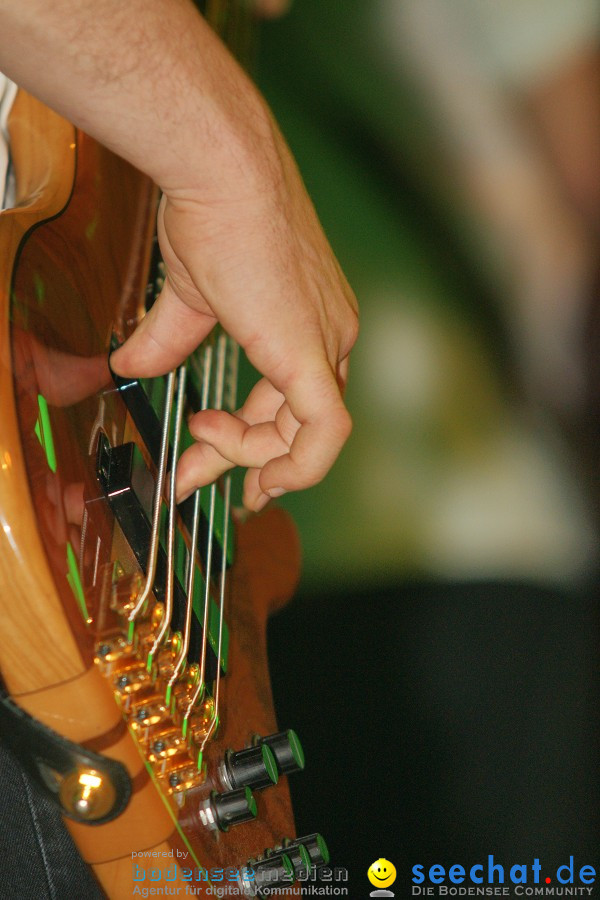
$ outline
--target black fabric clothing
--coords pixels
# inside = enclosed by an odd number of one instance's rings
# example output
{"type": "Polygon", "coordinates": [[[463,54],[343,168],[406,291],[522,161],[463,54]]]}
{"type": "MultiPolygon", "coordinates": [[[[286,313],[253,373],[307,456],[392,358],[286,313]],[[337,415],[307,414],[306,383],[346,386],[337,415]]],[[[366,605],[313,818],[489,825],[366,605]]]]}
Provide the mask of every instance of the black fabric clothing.
{"type": "Polygon", "coordinates": [[[105,896],[80,856],[65,826],[57,807],[41,793],[10,752],[0,743],[0,900],[101,900],[105,896]]]}

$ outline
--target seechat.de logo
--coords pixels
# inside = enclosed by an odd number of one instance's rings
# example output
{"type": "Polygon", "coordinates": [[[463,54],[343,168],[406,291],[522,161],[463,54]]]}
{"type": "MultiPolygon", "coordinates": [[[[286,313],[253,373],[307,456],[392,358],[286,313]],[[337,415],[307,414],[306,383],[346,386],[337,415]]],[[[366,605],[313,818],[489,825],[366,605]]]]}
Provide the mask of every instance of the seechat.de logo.
{"type": "Polygon", "coordinates": [[[469,891],[479,890],[483,893],[487,888],[470,888],[463,885],[510,885],[510,896],[560,896],[570,895],[581,896],[585,890],[589,894],[593,888],[582,887],[562,888],[567,885],[594,885],[596,878],[596,870],[593,865],[576,863],[574,856],[569,856],[569,862],[554,868],[544,867],[537,857],[532,863],[520,862],[509,866],[496,862],[493,854],[488,854],[487,861],[468,865],[454,864],[449,867],[439,864],[434,864],[427,867],[421,863],[412,867],[412,896],[467,896],[469,891]],[[541,884],[542,888],[532,887],[541,884]]]}

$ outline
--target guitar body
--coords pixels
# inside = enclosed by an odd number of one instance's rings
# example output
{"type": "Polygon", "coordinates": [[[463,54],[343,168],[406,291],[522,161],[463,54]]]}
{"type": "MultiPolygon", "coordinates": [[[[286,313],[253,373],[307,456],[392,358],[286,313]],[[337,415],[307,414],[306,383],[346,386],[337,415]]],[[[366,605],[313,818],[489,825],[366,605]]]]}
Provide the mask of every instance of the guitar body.
{"type": "Polygon", "coordinates": [[[197,873],[216,868],[239,867],[295,834],[286,777],[256,793],[257,818],[228,829],[207,827],[199,813],[214,792],[223,793],[222,763],[226,752],[250,746],[253,736],[277,733],[266,658],[266,620],[271,611],[290,597],[298,577],[299,551],[294,528],[281,511],[273,510],[235,526],[234,559],[228,575],[224,609],[229,635],[227,667],[222,679],[219,722],[194,770],[198,747],[187,733],[170,755],[150,759],[156,735],[181,733],[182,707],[164,702],[164,670],[149,667],[141,648],[160,603],[136,626],[138,637],[127,636],[126,619],[115,605],[115,586],[140,572],[140,566],[98,480],[99,439],[111,448],[134,443],[153,477],[156,468],[127,405],[108,368],[110,341],[130,334],[145,307],[156,203],[155,190],[146,178],[27,95],[19,93],[9,123],[17,190],[17,208],[0,214],[0,250],[3,263],[0,290],[0,548],[0,672],[7,691],[21,708],[73,742],[124,764],[131,782],[131,797],[123,813],[102,825],[65,820],[77,845],[109,898],[130,897],[138,880],[146,888],[173,876],[185,895],[183,868],[193,869],[193,893],[203,897],[210,883],[197,873]],[[157,722],[139,714],[143,704],[158,710],[157,722]],[[184,773],[176,786],[173,771],[184,773]]]}

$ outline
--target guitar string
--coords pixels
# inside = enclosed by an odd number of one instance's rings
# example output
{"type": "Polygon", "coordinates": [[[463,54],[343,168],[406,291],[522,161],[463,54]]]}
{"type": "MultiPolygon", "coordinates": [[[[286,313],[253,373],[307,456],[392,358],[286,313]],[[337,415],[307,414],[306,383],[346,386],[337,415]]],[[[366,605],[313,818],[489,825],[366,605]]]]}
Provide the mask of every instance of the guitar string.
{"type": "MultiPolygon", "coordinates": [[[[214,693],[214,706],[212,719],[208,730],[200,745],[200,754],[204,751],[205,746],[219,722],[220,694],[224,615],[227,579],[227,550],[229,534],[231,499],[231,476],[228,472],[225,478],[224,493],[223,547],[221,566],[219,596],[219,616],[217,666],[214,693]]],[[[228,375],[228,384],[226,390],[226,407],[230,413],[235,409],[237,388],[239,356],[239,348],[237,344],[226,337],[229,346],[230,363],[228,375]]]]}
{"type": "Polygon", "coordinates": [[[167,539],[167,565],[164,613],[152,647],[148,657],[148,669],[150,670],[153,658],[170,628],[173,614],[173,598],[175,571],[174,553],[175,545],[176,480],[184,405],[185,404],[186,368],[184,363],[179,367],[177,375],[177,384],[171,470],[169,480],[167,539]]]}
{"type": "MultiPolygon", "coordinates": [[[[205,574],[204,608],[203,612],[202,643],[199,677],[197,686],[190,700],[184,716],[184,720],[188,719],[193,709],[203,696],[206,688],[205,682],[207,651],[209,639],[210,582],[212,571],[215,511],[217,485],[214,481],[210,488],[209,514],[205,574]]],[[[220,333],[217,340],[217,367],[214,404],[214,408],[218,410],[222,409],[224,389],[226,346],[227,339],[225,333],[220,333]]],[[[184,725],[185,731],[188,725],[184,725]]]]}
{"type": "MultiPolygon", "coordinates": [[[[181,649],[178,657],[174,665],[173,672],[169,680],[167,690],[167,703],[170,699],[170,693],[185,664],[190,645],[193,605],[193,598],[195,583],[196,564],[201,507],[201,488],[194,492],[194,505],[192,530],[188,560],[188,567],[186,585],[186,610],[181,649]]],[[[213,346],[208,342],[204,345],[202,354],[201,379],[202,388],[200,409],[206,410],[208,405],[213,357],[213,346]]],[[[190,361],[190,365],[194,365],[194,357],[190,361]]]]}
{"type": "MultiPolygon", "coordinates": [[[[210,493],[208,532],[202,638],[202,649],[198,685],[191,698],[184,717],[183,730],[185,735],[190,714],[205,692],[206,661],[209,637],[210,582],[212,566],[215,506],[217,485],[212,483],[210,493]]],[[[225,480],[224,495],[224,519],[222,537],[222,559],[219,598],[219,622],[216,678],[213,713],[209,729],[201,745],[201,754],[218,721],[218,712],[222,651],[224,600],[225,594],[227,563],[227,552],[231,480],[229,474],[225,480]]],[[[232,7],[239,11],[242,4],[233,4],[227,0],[221,4],[218,0],[208,0],[206,17],[232,50],[237,42],[240,51],[239,16],[232,16],[232,7]]],[[[215,403],[215,409],[222,409],[223,393],[228,337],[222,332],[217,343],[217,381],[215,403]]],[[[231,412],[235,406],[235,385],[230,380],[228,394],[228,407],[231,412]]],[[[235,376],[237,381],[237,344],[235,358],[235,376]]],[[[246,2],[244,12],[249,13],[249,6],[246,2]]]]}
{"type": "Polygon", "coordinates": [[[162,430],[159,461],[153,501],[153,510],[150,541],[145,583],[141,593],[134,607],[127,618],[130,623],[134,621],[142,609],[154,586],[159,545],[160,521],[165,477],[169,447],[169,435],[175,385],[175,371],[171,371],[167,378],[166,394],[163,415],[162,430]]]}
{"type": "MultiPolygon", "coordinates": [[[[128,619],[131,623],[138,616],[154,585],[158,553],[162,499],[169,446],[169,435],[175,384],[175,372],[168,374],[159,462],[153,505],[153,515],[145,585],[128,619]]],[[[165,607],[163,618],[148,659],[149,666],[171,623],[173,608],[175,513],[175,489],[178,452],[185,395],[185,364],[179,369],[176,409],[176,419],[169,493],[168,544],[165,607]]],[[[217,486],[214,482],[211,486],[206,566],[202,649],[198,685],[186,711],[186,720],[205,691],[206,659],[209,640],[208,628],[210,601],[210,581],[212,566],[215,510],[217,486]]],[[[202,745],[203,749],[218,720],[218,709],[222,652],[223,626],[227,563],[227,549],[231,487],[231,479],[229,475],[225,479],[224,498],[223,547],[219,597],[219,622],[214,714],[209,731],[202,745]]],[[[186,617],[181,649],[168,685],[168,691],[179,675],[189,648],[195,567],[195,551],[197,546],[200,514],[200,489],[195,494],[190,556],[186,592],[186,617]]],[[[231,4],[227,8],[217,2],[209,3],[207,16],[222,32],[224,19],[229,26],[229,46],[235,43],[248,49],[247,29],[240,26],[241,16],[231,17],[231,4]]],[[[221,334],[218,340],[215,409],[222,409],[227,335],[221,334]]],[[[210,379],[203,377],[203,400],[201,408],[206,410],[210,379]]],[[[249,6],[244,6],[243,27],[249,24],[249,6]]],[[[205,356],[210,371],[212,348],[207,346],[205,356]]],[[[232,411],[235,404],[234,400],[227,404],[232,411]]]]}
{"type": "Polygon", "coordinates": [[[231,479],[228,475],[225,480],[224,499],[225,511],[223,533],[223,547],[219,595],[220,606],[219,611],[218,643],[217,652],[217,666],[213,699],[214,704],[210,723],[200,745],[200,754],[204,751],[206,745],[217,725],[219,720],[219,706],[221,673],[222,651],[223,617],[226,583],[227,560],[226,549],[228,535],[229,517],[227,513],[230,501],[231,489],[231,479]]]}
{"type": "MultiPolygon", "coordinates": [[[[217,483],[211,484],[210,493],[207,550],[206,557],[206,578],[203,617],[203,638],[198,687],[189,708],[197,704],[206,690],[206,664],[209,644],[210,616],[210,580],[212,576],[212,570],[214,543],[217,483]]],[[[214,403],[214,408],[218,410],[222,409],[223,404],[227,340],[226,336],[222,331],[217,340],[217,370],[214,403]]]]}

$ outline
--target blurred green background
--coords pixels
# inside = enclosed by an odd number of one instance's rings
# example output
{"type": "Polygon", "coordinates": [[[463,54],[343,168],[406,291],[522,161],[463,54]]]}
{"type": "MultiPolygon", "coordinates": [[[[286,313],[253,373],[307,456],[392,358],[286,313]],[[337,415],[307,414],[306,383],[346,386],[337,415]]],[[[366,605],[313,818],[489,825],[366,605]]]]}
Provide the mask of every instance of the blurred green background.
{"type": "Polygon", "coordinates": [[[321,486],[284,499],[299,525],[305,552],[304,585],[353,584],[420,574],[438,577],[529,577],[552,583],[584,574],[594,565],[595,541],[588,511],[547,419],[522,408],[500,281],[482,251],[485,241],[460,203],[452,203],[455,191],[426,106],[409,80],[391,71],[375,35],[378,4],[357,0],[339,4],[300,0],[285,18],[262,27],[259,81],[293,150],[329,238],[361,305],[361,335],[352,359],[347,400],[355,422],[354,432],[336,467],[321,486]]]}
{"type": "Polygon", "coordinates": [[[305,554],[298,598],[270,626],[270,654],[280,724],[298,729],[307,749],[308,769],[292,781],[299,833],[321,830],[329,840],[335,864],[349,867],[352,899],[368,895],[367,866],[381,855],[397,865],[396,897],[410,896],[410,868],[416,863],[474,863],[490,852],[510,865],[534,855],[559,865],[567,852],[591,859],[596,851],[598,778],[596,534],[586,487],[547,408],[526,402],[519,376],[505,283],[491,263],[487,239],[466,207],[440,142],[434,117],[411,79],[391,69],[376,31],[379,4],[358,0],[336,3],[296,0],[289,15],[261,28],[259,81],[293,150],[330,241],[361,303],[361,336],[353,354],[347,400],[355,422],[353,435],[332,472],[319,487],[283,499],[298,524],[305,554]]]}

